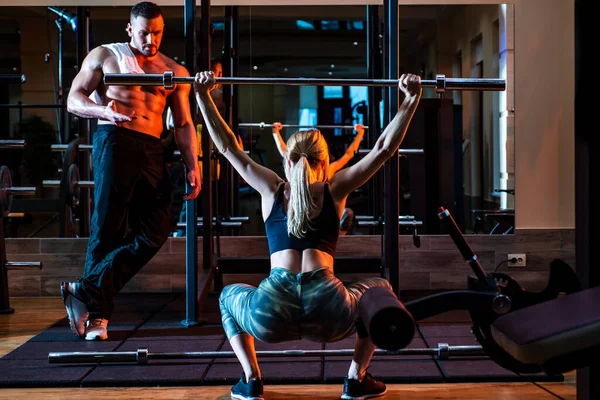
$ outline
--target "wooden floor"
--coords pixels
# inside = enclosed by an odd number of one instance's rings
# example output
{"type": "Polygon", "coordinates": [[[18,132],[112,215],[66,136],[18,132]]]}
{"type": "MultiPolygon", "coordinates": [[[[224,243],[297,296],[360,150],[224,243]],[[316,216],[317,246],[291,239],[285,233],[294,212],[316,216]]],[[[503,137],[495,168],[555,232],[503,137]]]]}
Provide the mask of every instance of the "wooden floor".
{"type": "MultiPolygon", "coordinates": [[[[565,375],[565,383],[457,384],[389,384],[386,399],[440,399],[481,400],[562,399],[576,399],[575,374],[571,373],[565,375]]],[[[147,388],[62,388],[4,389],[0,390],[0,399],[45,399],[80,399],[107,400],[142,399],[146,400],[159,399],[229,399],[230,386],[214,386],[200,387],[164,388],[151,387],[147,388]]],[[[65,311],[60,298],[19,298],[10,299],[11,305],[15,310],[14,314],[0,315],[0,356],[4,355],[22,344],[58,320],[64,318],[65,311]]],[[[272,400],[280,399],[321,400],[339,398],[342,389],[340,385],[306,385],[298,386],[283,385],[279,386],[266,386],[264,398],[272,400]]]]}

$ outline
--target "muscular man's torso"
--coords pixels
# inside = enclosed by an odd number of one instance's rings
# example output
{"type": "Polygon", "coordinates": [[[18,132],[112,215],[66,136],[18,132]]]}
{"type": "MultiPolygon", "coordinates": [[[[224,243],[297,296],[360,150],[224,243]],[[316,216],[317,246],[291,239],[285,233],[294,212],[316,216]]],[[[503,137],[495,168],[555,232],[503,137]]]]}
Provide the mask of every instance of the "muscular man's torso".
{"type": "MultiPolygon", "coordinates": [[[[102,82],[96,91],[103,105],[107,105],[111,100],[115,100],[118,112],[125,115],[131,115],[134,111],[136,118],[129,122],[120,123],[120,126],[147,134],[159,138],[163,130],[163,114],[168,96],[172,93],[173,89],[168,90],[160,86],[105,86],[102,82]]],[[[183,68],[173,60],[160,53],[150,59],[140,55],[135,55],[139,66],[146,74],[162,74],[167,70],[173,70],[175,74],[183,68]]],[[[103,74],[112,73],[121,73],[116,55],[109,48],[103,48],[103,55],[104,59],[102,69],[103,74]]],[[[100,124],[110,122],[99,120],[100,124]]]]}

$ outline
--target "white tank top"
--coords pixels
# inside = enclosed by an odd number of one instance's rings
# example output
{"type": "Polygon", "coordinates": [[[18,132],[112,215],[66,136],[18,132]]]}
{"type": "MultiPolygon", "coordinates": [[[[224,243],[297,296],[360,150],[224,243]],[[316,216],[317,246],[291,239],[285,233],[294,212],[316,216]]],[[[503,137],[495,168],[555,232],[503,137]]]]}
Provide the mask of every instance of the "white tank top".
{"type": "MultiPolygon", "coordinates": [[[[111,50],[117,58],[119,69],[119,73],[136,73],[143,74],[145,73],[140,67],[135,56],[132,51],[128,43],[111,43],[102,45],[102,46],[111,50]]],[[[90,97],[96,104],[102,104],[102,100],[95,90],[90,97]]],[[[107,123],[109,122],[101,121],[98,123],[107,123]]]]}

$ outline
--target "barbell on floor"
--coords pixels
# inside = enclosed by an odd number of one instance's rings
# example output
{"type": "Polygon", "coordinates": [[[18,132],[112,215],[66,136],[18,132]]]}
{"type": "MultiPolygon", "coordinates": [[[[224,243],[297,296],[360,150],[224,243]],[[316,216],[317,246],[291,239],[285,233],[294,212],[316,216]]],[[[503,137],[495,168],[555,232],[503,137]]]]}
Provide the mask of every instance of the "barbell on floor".
{"type": "MultiPolygon", "coordinates": [[[[49,364],[76,364],[99,363],[127,363],[146,364],[150,361],[162,360],[229,358],[236,358],[235,353],[230,351],[186,352],[156,353],[149,352],[147,348],[141,348],[136,351],[114,352],[51,352],[48,356],[49,364]]],[[[481,346],[451,346],[445,343],[439,343],[437,348],[413,348],[390,351],[377,349],[373,355],[378,356],[394,356],[423,355],[435,357],[441,360],[446,360],[452,357],[462,357],[485,356],[481,346]]],[[[294,357],[351,356],[356,352],[352,349],[341,349],[339,350],[284,350],[256,351],[257,358],[294,357]]]]}
{"type": "MultiPolygon", "coordinates": [[[[243,84],[272,85],[313,86],[355,86],[388,87],[398,86],[398,79],[350,79],[304,78],[274,78],[262,77],[258,78],[248,77],[218,77],[214,79],[217,84],[232,84],[236,85],[243,84]]],[[[195,76],[175,76],[173,71],[166,71],[162,74],[126,74],[110,73],[104,75],[104,83],[108,85],[129,86],[162,86],[168,89],[173,88],[175,84],[194,84],[195,76]]],[[[435,88],[438,93],[448,90],[506,91],[506,83],[505,79],[489,78],[447,78],[440,73],[435,80],[421,80],[422,87],[429,88],[435,88]]]]}

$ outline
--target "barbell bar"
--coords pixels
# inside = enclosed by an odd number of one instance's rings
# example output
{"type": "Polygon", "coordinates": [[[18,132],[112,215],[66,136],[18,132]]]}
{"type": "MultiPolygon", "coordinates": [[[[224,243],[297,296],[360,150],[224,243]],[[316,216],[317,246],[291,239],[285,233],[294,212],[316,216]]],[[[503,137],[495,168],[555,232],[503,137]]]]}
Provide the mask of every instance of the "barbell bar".
{"type": "Polygon", "coordinates": [[[25,140],[24,140],[2,139],[4,140],[0,140],[0,149],[21,149],[25,148],[25,140]]]}
{"type": "MultiPolygon", "coordinates": [[[[26,143],[25,140],[2,139],[4,140],[0,140],[0,149],[22,149],[26,147],[26,143]]],[[[68,146],[67,144],[51,144],[51,151],[56,152],[63,152],[67,150],[68,146]]],[[[78,147],[79,151],[88,151],[92,150],[92,144],[79,144],[78,147]]]]}
{"type": "Polygon", "coordinates": [[[26,83],[26,77],[25,75],[15,74],[0,74],[0,84],[19,84],[26,83]]]}
{"type": "MultiPolygon", "coordinates": [[[[286,124],[282,124],[282,128],[305,129],[312,129],[310,128],[319,129],[354,129],[354,125],[302,125],[286,124]]],[[[272,128],[274,124],[267,124],[263,122],[259,123],[239,123],[237,127],[244,128],[260,128],[261,130],[265,128],[272,128]]],[[[363,129],[368,130],[369,129],[367,125],[363,129]]]]}
{"type": "MultiPolygon", "coordinates": [[[[364,220],[360,221],[361,220],[357,221],[357,225],[361,227],[374,227],[383,226],[385,223],[382,221],[366,221],[364,220]]],[[[415,220],[409,221],[407,221],[399,220],[398,224],[400,225],[398,226],[422,226],[424,222],[415,220]]]]}
{"type": "MultiPolygon", "coordinates": [[[[399,149],[399,154],[424,154],[424,149],[399,149]]],[[[312,126],[312,128],[322,129],[326,129],[329,127],[334,128],[353,129],[353,126],[344,126],[325,125],[321,126],[312,126]]],[[[50,149],[54,152],[66,151],[68,145],[53,144],[50,149]]],[[[4,143],[0,142],[0,148],[15,148],[19,148],[19,143],[9,143],[4,147],[4,143]]],[[[82,144],[78,146],[80,151],[92,151],[92,145],[88,144],[82,144]]],[[[358,149],[356,153],[362,155],[368,154],[372,149],[358,149]]],[[[284,125],[284,127],[295,128],[309,128],[308,126],[296,125],[284,125]]],[[[175,150],[173,154],[175,156],[181,156],[180,150],[175,150]]],[[[260,124],[240,124],[239,127],[245,127],[242,125],[256,125],[258,128],[260,124]]],[[[245,150],[246,155],[252,152],[245,150]]],[[[5,141],[8,142],[20,142],[18,141],[5,141]]],[[[22,142],[21,147],[26,146],[22,142]]],[[[264,126],[270,126],[269,124],[264,126]]]]}
{"type": "MultiPolygon", "coordinates": [[[[93,188],[94,186],[94,181],[86,180],[79,180],[81,181],[77,181],[73,182],[75,186],[82,188],[93,188]]],[[[42,185],[44,187],[50,187],[59,188],[61,184],[61,180],[43,180],[42,185]]]]}
{"type": "MultiPolygon", "coordinates": [[[[76,364],[99,363],[126,363],[147,364],[150,360],[195,359],[228,358],[236,358],[235,353],[230,351],[186,352],[156,353],[149,352],[147,348],[140,348],[136,351],[114,352],[51,352],[48,356],[49,364],[76,364]]],[[[451,357],[485,356],[481,346],[451,346],[445,343],[439,343],[437,348],[410,348],[391,351],[379,349],[375,350],[374,356],[428,355],[441,359],[447,359],[451,357]]],[[[290,357],[353,356],[355,349],[341,349],[339,350],[284,350],[256,351],[257,358],[290,357]]]]}
{"type": "Polygon", "coordinates": [[[8,188],[4,188],[9,195],[26,196],[34,196],[36,191],[36,187],[6,187],[8,188]]]}
{"type": "Polygon", "coordinates": [[[27,269],[31,268],[42,269],[42,262],[28,261],[7,261],[5,264],[7,268],[7,269],[11,270],[20,269],[27,269]]]}
{"type": "MultiPolygon", "coordinates": [[[[55,144],[51,145],[51,150],[54,152],[63,152],[67,150],[68,146],[67,144],[55,144]]],[[[79,151],[91,151],[93,147],[91,144],[80,144],[77,146],[79,151]]]]}
{"type": "MultiPolygon", "coordinates": [[[[398,150],[399,155],[400,154],[417,154],[421,155],[424,154],[424,149],[402,149],[402,148],[398,150]]],[[[360,155],[365,155],[369,153],[372,149],[359,149],[355,152],[360,155]]]]}
{"type": "MultiPolygon", "coordinates": [[[[221,221],[236,222],[248,222],[250,217],[246,216],[225,216],[223,217],[222,217],[221,221]]],[[[197,221],[199,222],[203,222],[203,217],[197,217],[197,221]]],[[[217,217],[213,217],[213,221],[216,221],[217,217]]]]}
{"type": "MultiPolygon", "coordinates": [[[[277,78],[261,77],[257,78],[251,77],[216,77],[215,82],[222,85],[229,84],[283,85],[302,86],[352,86],[391,87],[398,86],[398,80],[394,79],[343,79],[321,78],[277,78]]],[[[173,71],[166,71],[162,74],[121,74],[115,73],[105,74],[103,80],[106,85],[131,86],[162,86],[168,89],[173,88],[175,84],[194,84],[195,76],[175,76],[173,71]]],[[[441,74],[436,76],[436,80],[421,80],[422,87],[429,88],[435,88],[437,92],[443,92],[447,90],[506,91],[506,80],[496,78],[447,78],[441,74]]]]}
{"type": "MultiPolygon", "coordinates": [[[[363,215],[358,215],[353,218],[357,221],[373,221],[375,220],[375,216],[363,215]]],[[[414,221],[415,217],[411,215],[401,215],[397,218],[402,221],[414,221]]]]}
{"type": "MultiPolygon", "coordinates": [[[[175,150],[173,153],[173,155],[178,157],[181,156],[181,151],[179,150],[175,150]]],[[[244,153],[249,155],[251,152],[247,150],[244,151],[244,153]]],[[[199,160],[201,160],[201,158],[199,155],[199,160]]]]}
{"type": "Polygon", "coordinates": [[[0,109],[58,109],[67,108],[67,104],[28,104],[18,103],[16,104],[0,104],[0,109]]]}
{"type": "MultiPolygon", "coordinates": [[[[241,228],[243,223],[240,221],[217,221],[213,220],[212,225],[213,226],[215,226],[220,225],[221,227],[232,228],[241,228]]],[[[184,229],[188,228],[185,222],[178,222],[177,224],[177,228],[184,229]]],[[[203,221],[197,223],[197,227],[203,227],[203,221]]]]}
{"type": "MultiPolygon", "coordinates": [[[[0,140],[0,149],[22,149],[26,147],[26,143],[25,140],[2,139],[4,140],[0,140]]],[[[67,144],[51,144],[51,151],[56,152],[62,152],[67,150],[68,146],[67,144]]],[[[79,151],[88,151],[92,150],[92,144],[79,144],[78,147],[79,151]]]]}

